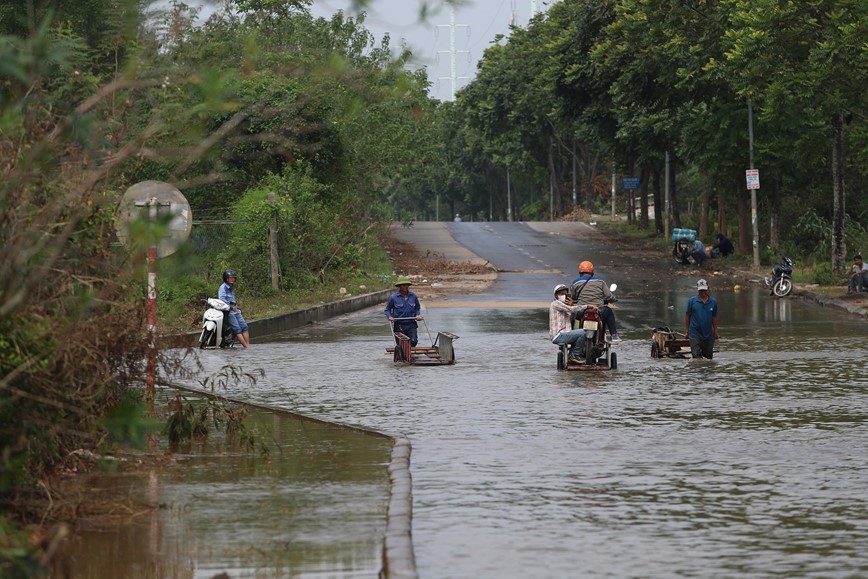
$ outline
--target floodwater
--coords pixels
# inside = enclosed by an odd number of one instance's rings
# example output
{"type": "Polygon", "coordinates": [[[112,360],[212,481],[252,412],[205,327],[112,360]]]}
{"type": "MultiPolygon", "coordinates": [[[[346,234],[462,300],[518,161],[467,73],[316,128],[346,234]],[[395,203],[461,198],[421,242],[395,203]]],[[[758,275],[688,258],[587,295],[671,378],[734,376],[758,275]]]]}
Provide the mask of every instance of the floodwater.
{"type": "MultiPolygon", "coordinates": [[[[250,350],[203,351],[202,361],[210,372],[229,362],[244,369],[264,368],[267,376],[255,384],[229,388],[224,395],[410,438],[412,443],[413,537],[418,572],[422,578],[633,577],[852,577],[868,575],[868,380],[864,371],[868,339],[865,320],[796,299],[773,299],[757,287],[711,292],[720,302],[720,335],[714,360],[650,359],[650,327],[667,325],[683,333],[685,307],[695,280],[674,278],[664,289],[623,292],[617,310],[623,343],[617,345],[618,369],[610,371],[566,372],[556,370],[556,349],[547,341],[547,296],[538,308],[506,304],[426,308],[427,327],[419,327],[422,344],[439,329],[457,334],[455,366],[397,367],[384,352],[391,340],[380,309],[369,310],[259,341],[250,350]]],[[[329,529],[322,543],[347,541],[345,526],[329,529]]],[[[537,287],[553,287],[557,278],[527,275],[537,287]]],[[[500,283],[521,285],[521,273],[501,275],[500,283]]],[[[265,497],[270,488],[250,490],[265,497]]]]}
{"type": "MultiPolygon", "coordinates": [[[[389,483],[386,470],[392,447],[391,439],[296,419],[263,409],[251,409],[245,424],[257,447],[251,451],[230,442],[219,432],[212,432],[206,441],[189,445],[170,455],[174,464],[136,472],[93,476],[84,492],[100,494],[101,505],[115,504],[112,514],[83,518],[84,524],[53,561],[52,576],[80,579],[127,578],[212,578],[223,572],[233,578],[339,577],[360,578],[376,577],[382,565],[382,548],[389,483]]],[[[197,396],[184,394],[191,401],[197,396]]]]}

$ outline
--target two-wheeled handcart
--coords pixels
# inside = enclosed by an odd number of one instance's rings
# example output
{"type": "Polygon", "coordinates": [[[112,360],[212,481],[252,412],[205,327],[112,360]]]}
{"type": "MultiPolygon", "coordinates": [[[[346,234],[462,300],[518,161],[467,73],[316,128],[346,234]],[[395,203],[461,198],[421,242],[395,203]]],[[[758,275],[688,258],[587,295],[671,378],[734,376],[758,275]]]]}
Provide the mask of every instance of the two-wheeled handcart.
{"type": "MultiPolygon", "coordinates": [[[[437,332],[436,338],[432,339],[427,324],[424,319],[418,320],[425,328],[426,333],[431,341],[431,346],[411,346],[411,341],[409,337],[400,331],[395,331],[391,321],[389,325],[396,343],[395,347],[386,347],[386,354],[393,354],[393,362],[408,365],[428,366],[449,365],[455,364],[455,355],[453,342],[460,337],[452,333],[444,331],[437,332]]],[[[394,318],[395,321],[408,320],[417,320],[413,317],[406,318],[394,318]]]]}

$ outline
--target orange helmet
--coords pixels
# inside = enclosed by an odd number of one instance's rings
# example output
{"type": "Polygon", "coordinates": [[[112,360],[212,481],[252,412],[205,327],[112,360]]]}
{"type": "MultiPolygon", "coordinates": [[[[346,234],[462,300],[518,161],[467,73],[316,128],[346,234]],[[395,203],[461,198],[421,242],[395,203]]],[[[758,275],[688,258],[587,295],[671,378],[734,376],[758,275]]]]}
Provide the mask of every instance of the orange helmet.
{"type": "Polygon", "coordinates": [[[592,262],[588,261],[582,261],[579,266],[578,271],[583,274],[593,274],[594,268],[592,262]]]}

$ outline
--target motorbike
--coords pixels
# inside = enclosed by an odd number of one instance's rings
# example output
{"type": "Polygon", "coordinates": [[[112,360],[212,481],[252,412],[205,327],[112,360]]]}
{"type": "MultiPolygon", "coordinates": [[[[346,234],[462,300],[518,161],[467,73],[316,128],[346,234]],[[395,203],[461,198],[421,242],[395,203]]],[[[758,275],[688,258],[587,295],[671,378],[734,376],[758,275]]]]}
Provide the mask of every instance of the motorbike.
{"type": "Polygon", "coordinates": [[[794,263],[792,259],[786,256],[782,256],[782,263],[774,264],[772,268],[772,278],[766,277],[764,279],[765,285],[771,289],[770,294],[779,297],[784,297],[790,294],[793,288],[792,273],[794,263]]]}
{"type": "MultiPolygon", "coordinates": [[[[568,349],[566,345],[560,346],[558,356],[558,369],[617,369],[617,355],[611,351],[611,343],[606,336],[606,329],[598,310],[586,309],[576,321],[575,326],[585,330],[584,352],[574,352],[573,357],[585,360],[583,365],[568,364],[568,349]],[[604,360],[606,364],[598,364],[598,360],[604,360]]],[[[609,288],[612,293],[617,289],[617,284],[612,283],[609,288]]],[[[605,304],[614,303],[617,299],[613,298],[604,301],[605,304]]]]}
{"type": "Polygon", "coordinates": [[[675,261],[681,265],[688,265],[691,263],[690,258],[690,254],[693,244],[685,237],[675,241],[672,254],[675,261]]]}
{"type": "Polygon", "coordinates": [[[209,307],[205,312],[203,316],[203,326],[199,341],[199,348],[202,349],[209,347],[230,348],[235,344],[234,334],[227,318],[230,310],[230,305],[223,301],[215,298],[209,298],[203,301],[208,303],[209,307]]]}

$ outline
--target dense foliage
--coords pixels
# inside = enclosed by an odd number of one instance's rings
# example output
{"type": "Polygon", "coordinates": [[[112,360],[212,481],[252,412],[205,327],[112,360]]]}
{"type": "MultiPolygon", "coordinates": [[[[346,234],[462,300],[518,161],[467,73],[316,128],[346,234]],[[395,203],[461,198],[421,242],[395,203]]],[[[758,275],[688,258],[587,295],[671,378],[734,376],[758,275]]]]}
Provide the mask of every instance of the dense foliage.
{"type": "MultiPolygon", "coordinates": [[[[748,253],[751,227],[744,171],[753,162],[763,175],[758,214],[764,253],[784,251],[822,262],[824,279],[835,280],[852,251],[868,249],[868,198],[861,193],[868,183],[868,44],[868,4],[860,0],[562,0],[486,50],[475,79],[449,104],[431,100],[424,70],[408,70],[411,55],[368,33],[362,17],[313,18],[309,0],[230,0],[204,23],[189,6],[177,1],[161,12],[149,0],[8,0],[0,4],[0,326],[0,502],[24,520],[44,514],[20,509],[20,498],[37,491],[39,480],[80,448],[100,448],[119,440],[139,440],[150,424],[130,401],[144,377],[146,280],[142,252],[167,231],[168,222],[135,225],[125,248],[114,244],[118,198],[133,184],[148,179],[172,182],[186,195],[196,220],[232,223],[231,232],[221,237],[199,235],[168,262],[162,298],[183,303],[212,294],[223,267],[239,269],[245,291],[265,296],[325,284],[357,268],[380,225],[390,220],[431,219],[461,212],[466,219],[548,219],[580,208],[600,212],[609,208],[612,174],[642,177],[632,220],[663,235],[663,183],[671,181],[672,225],[698,227],[705,240],[724,230],[748,253]],[[277,241],[279,278],[273,287],[269,242],[277,241]],[[751,105],[755,131],[753,159],[748,149],[747,106],[751,105]]],[[[0,543],[0,575],[32,572],[29,555],[0,543]]],[[[170,371],[175,363],[162,354],[159,362],[170,371]]],[[[422,17],[431,3],[419,2],[422,17]]]]}
{"type": "MultiPolygon", "coordinates": [[[[440,132],[449,136],[439,157],[422,168],[429,177],[416,176],[416,183],[449,183],[448,195],[479,218],[511,218],[544,219],[570,213],[577,204],[591,211],[608,212],[613,173],[619,197],[618,213],[626,212],[619,176],[628,175],[642,177],[635,212],[636,224],[663,233],[662,217],[665,158],[669,156],[673,226],[695,227],[707,242],[721,229],[737,240],[743,253],[749,253],[751,226],[744,170],[751,167],[748,127],[748,104],[752,106],[755,132],[753,162],[761,175],[759,198],[760,243],[766,253],[810,245],[802,256],[830,264],[840,273],[846,254],[868,249],[868,241],[859,225],[868,219],[868,201],[863,191],[868,183],[868,131],[865,82],[868,77],[868,4],[854,0],[672,0],[660,3],[640,0],[563,0],[487,50],[474,80],[460,92],[440,132]],[[801,240],[804,229],[799,224],[808,208],[824,223],[822,235],[801,240]],[[648,204],[658,209],[649,220],[648,204]]],[[[419,203],[430,208],[433,197],[419,203]]]]}
{"type": "MultiPolygon", "coordinates": [[[[194,300],[217,290],[202,274],[206,268],[237,268],[249,292],[265,293],[309,287],[354,269],[388,214],[382,193],[401,166],[412,162],[427,129],[421,120],[437,107],[428,97],[425,72],[404,70],[409,54],[393,55],[387,38],[377,43],[358,21],[339,14],[330,19],[313,19],[305,1],[235,0],[199,25],[196,11],[179,2],[160,13],[148,2],[133,0],[13,0],[0,6],[0,228],[4,248],[0,268],[0,503],[23,522],[45,519],[45,513],[29,507],[54,467],[75,461],[79,448],[103,450],[119,441],[139,442],[152,425],[139,405],[147,351],[145,249],[166,233],[169,219],[131,225],[126,246],[115,244],[117,206],[122,193],[134,183],[150,179],[171,182],[185,194],[196,218],[234,222],[233,232],[209,246],[183,246],[161,273],[172,277],[166,299],[194,300]],[[271,223],[277,224],[281,274],[278,289],[272,288],[268,246],[271,223]]],[[[0,576],[29,575],[33,570],[30,549],[18,549],[6,533],[0,543],[0,576]]],[[[157,361],[167,372],[179,366],[163,351],[157,361]]]]}

